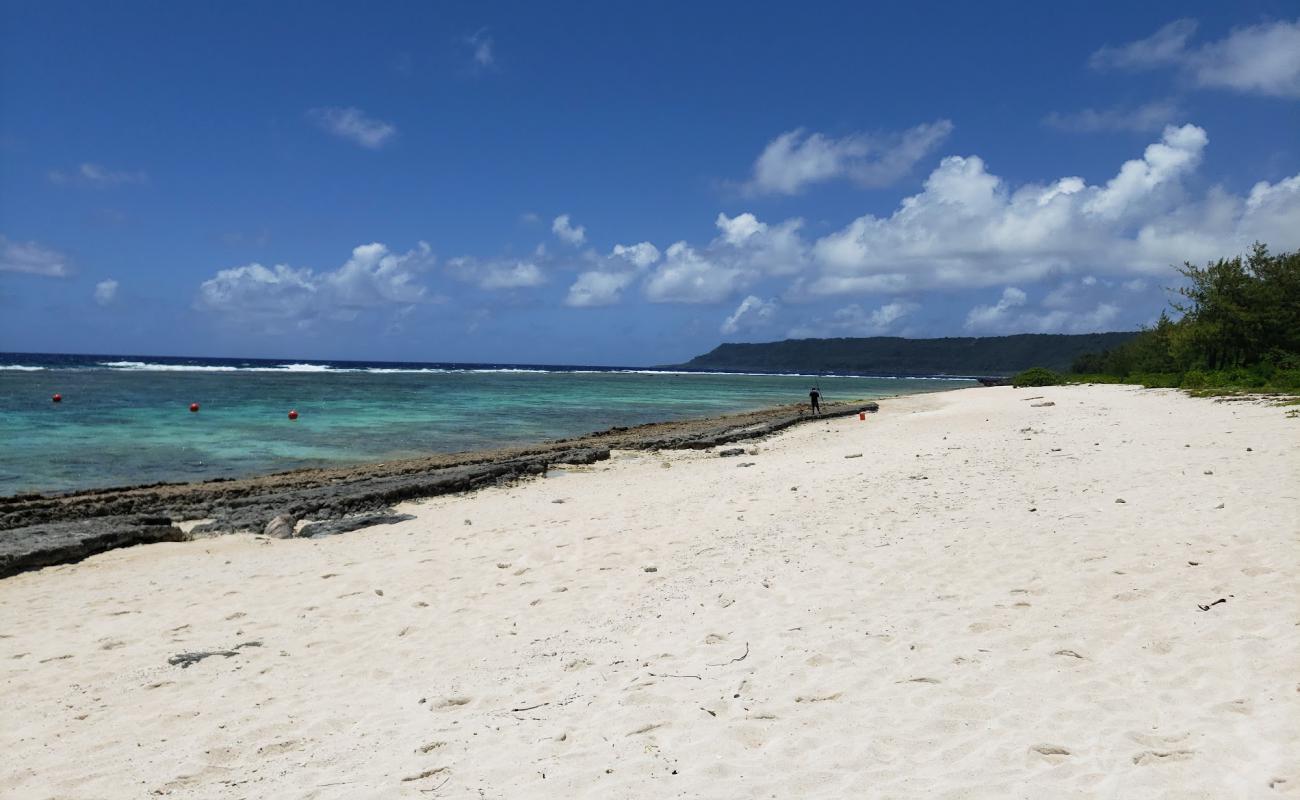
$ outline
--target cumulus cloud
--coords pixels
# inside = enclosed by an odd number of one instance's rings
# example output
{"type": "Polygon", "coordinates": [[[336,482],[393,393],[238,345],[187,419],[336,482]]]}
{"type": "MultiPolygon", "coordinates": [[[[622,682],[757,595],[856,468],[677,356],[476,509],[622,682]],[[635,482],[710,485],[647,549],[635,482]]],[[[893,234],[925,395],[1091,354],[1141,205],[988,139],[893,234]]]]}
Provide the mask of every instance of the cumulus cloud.
{"type": "Polygon", "coordinates": [[[272,328],[281,323],[292,323],[304,328],[321,319],[344,321],[353,319],[364,309],[391,308],[431,301],[427,289],[417,281],[419,273],[433,267],[434,258],[428,244],[421,241],[416,248],[403,254],[395,253],[379,242],[355,247],[349,259],[336,270],[321,272],[280,264],[269,268],[257,262],[222,270],[200,285],[196,304],[200,309],[224,315],[233,321],[260,323],[272,328]]]}
{"type": "Polygon", "coordinates": [[[1172,263],[1205,260],[1240,251],[1257,238],[1281,249],[1300,246],[1300,228],[1293,223],[1300,213],[1300,175],[1274,184],[1260,182],[1245,199],[1217,189],[1198,200],[1188,197],[1182,180],[1198,166],[1209,139],[1201,128],[1189,125],[1167,128],[1160,141],[1147,147],[1142,158],[1127,162],[1101,187],[1074,176],[1012,189],[976,156],[945,158],[927,180],[922,192],[905,199],[890,217],[864,216],[813,243],[816,272],[796,285],[797,292],[814,296],[861,292],[903,292],[917,289],[964,288],[1037,281],[1050,276],[1100,268],[1137,274],[1164,273],[1172,263]]]}
{"type": "Polygon", "coordinates": [[[611,305],[619,302],[623,289],[636,278],[635,272],[609,272],[594,270],[581,273],[570,287],[564,303],[572,307],[595,307],[611,305]]]}
{"type": "Polygon", "coordinates": [[[640,270],[654,264],[660,257],[660,251],[651,242],[642,242],[634,245],[626,245],[616,244],[612,250],[611,255],[615,257],[624,259],[640,270]]]}
{"type": "Polygon", "coordinates": [[[554,219],[552,225],[552,232],[563,241],[574,246],[581,246],[586,240],[585,226],[575,226],[571,224],[570,214],[561,214],[554,219]]]}
{"type": "Polygon", "coordinates": [[[817,317],[790,330],[790,338],[809,338],[833,336],[879,336],[887,333],[900,321],[921,307],[916,303],[904,300],[893,300],[871,311],[856,303],[835,310],[829,319],[817,317]]]}
{"type": "Polygon", "coordinates": [[[1083,133],[1112,131],[1151,132],[1159,131],[1183,114],[1177,103],[1170,100],[1159,100],[1133,107],[1120,106],[1104,109],[1087,108],[1076,112],[1051,112],[1043,120],[1044,124],[1063,131],[1083,133]]]}
{"type": "Polygon", "coordinates": [[[148,182],[148,175],[143,171],[112,170],[97,164],[87,162],[81,164],[73,171],[53,170],[48,173],[48,179],[54,184],[70,184],[77,183],[94,186],[106,186],[122,184],[142,184],[148,182]]]}
{"type": "Polygon", "coordinates": [[[474,284],[485,290],[505,290],[538,287],[546,282],[546,276],[542,269],[533,261],[520,259],[504,259],[482,260],[471,257],[458,257],[448,261],[451,273],[460,280],[474,284]]]}
{"type": "Polygon", "coordinates": [[[783,133],[769,143],[754,164],[752,177],[743,189],[749,194],[797,194],[810,185],[840,179],[849,180],[863,187],[877,187],[890,185],[908,174],[918,162],[935,148],[952,132],[953,124],[942,118],[934,123],[922,124],[898,134],[855,133],[841,138],[835,138],[801,128],[783,133]]]}
{"type": "Polygon", "coordinates": [[[621,300],[623,290],[648,268],[660,259],[661,252],[651,242],[641,242],[633,245],[616,244],[607,258],[597,260],[597,268],[580,273],[566,295],[565,304],[574,307],[594,307],[612,305],[621,300]]]}
{"type": "Polygon", "coordinates": [[[0,233],[0,272],[8,272],[23,273],[48,277],[68,277],[72,271],[69,259],[62,253],[33,241],[22,242],[10,240],[0,233]]]}
{"type": "Polygon", "coordinates": [[[95,287],[93,295],[96,303],[101,306],[107,306],[113,303],[116,297],[119,286],[118,281],[111,279],[107,279],[97,283],[95,287]]]}
{"type": "Polygon", "coordinates": [[[778,307],[775,301],[770,300],[766,301],[755,295],[749,295],[743,299],[733,313],[726,318],[720,327],[720,332],[728,335],[737,333],[743,328],[756,327],[769,322],[775,314],[778,307]]]}
{"type": "Polygon", "coordinates": [[[1178,69],[1197,86],[1280,97],[1300,98],[1300,20],[1271,22],[1233,29],[1225,38],[1195,46],[1189,43],[1197,27],[1195,20],[1183,19],[1167,24],[1150,37],[1120,46],[1105,46],[1091,55],[1090,64],[1097,69],[1143,70],[1165,67],[1178,69]]]}
{"type": "Polygon", "coordinates": [[[1076,333],[1100,331],[1110,329],[1120,314],[1120,307],[1112,302],[1099,302],[1094,306],[1077,310],[1068,309],[1072,287],[1061,287],[1048,295],[1043,302],[1044,309],[1027,309],[1028,294],[1015,287],[1006,287],[998,301],[992,305],[979,305],[969,310],[965,323],[966,330],[973,333],[1002,334],[1017,332],[1049,333],[1062,331],[1076,333]]]}
{"type": "Polygon", "coordinates": [[[368,149],[379,149],[391,139],[397,131],[394,125],[371,117],[356,107],[323,107],[309,110],[309,115],[322,129],[338,137],[352,142],[368,149]]]}
{"type": "Polygon", "coordinates": [[[652,303],[716,303],[727,299],[746,282],[745,269],[716,261],[697,251],[683,241],[675,243],[667,249],[663,261],[647,279],[644,289],[645,295],[652,303]]]}

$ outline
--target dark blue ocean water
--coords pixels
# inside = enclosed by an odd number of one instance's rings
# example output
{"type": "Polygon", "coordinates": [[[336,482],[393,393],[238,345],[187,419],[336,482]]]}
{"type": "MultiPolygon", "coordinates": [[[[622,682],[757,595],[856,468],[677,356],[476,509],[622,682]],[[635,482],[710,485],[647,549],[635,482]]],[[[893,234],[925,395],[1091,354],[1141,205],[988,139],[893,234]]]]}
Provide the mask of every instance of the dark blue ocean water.
{"type": "Polygon", "coordinates": [[[182,358],[167,357],[0,354],[0,495],[258,474],[306,466],[336,465],[523,443],[580,434],[615,426],[734,412],[805,400],[810,386],[817,382],[827,401],[872,398],[974,385],[965,379],[703,373],[600,367],[182,358]],[[290,409],[300,412],[296,422],[286,418],[290,409]],[[62,403],[51,403],[53,393],[62,394],[62,403]],[[187,408],[196,401],[201,407],[197,414],[187,408]]]}

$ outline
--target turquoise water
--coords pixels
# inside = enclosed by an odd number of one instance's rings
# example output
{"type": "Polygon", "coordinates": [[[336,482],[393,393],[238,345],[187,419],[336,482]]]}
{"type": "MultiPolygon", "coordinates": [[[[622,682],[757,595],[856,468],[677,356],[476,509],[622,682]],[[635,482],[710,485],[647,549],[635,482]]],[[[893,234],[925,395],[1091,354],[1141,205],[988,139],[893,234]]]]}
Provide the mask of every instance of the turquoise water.
{"type": "Polygon", "coordinates": [[[480,369],[435,368],[190,360],[125,361],[102,357],[59,357],[59,363],[40,363],[37,356],[0,356],[0,495],[167,481],[185,481],[263,473],[307,466],[335,465],[531,442],[645,422],[728,413],[805,400],[809,385],[818,382],[826,401],[877,397],[971,385],[969,380],[669,373],[665,372],[480,369]],[[290,408],[300,412],[296,422],[286,418],[290,408]],[[192,401],[202,405],[198,414],[187,411],[192,401]],[[61,403],[50,402],[55,391],[64,397],[61,403]]]}

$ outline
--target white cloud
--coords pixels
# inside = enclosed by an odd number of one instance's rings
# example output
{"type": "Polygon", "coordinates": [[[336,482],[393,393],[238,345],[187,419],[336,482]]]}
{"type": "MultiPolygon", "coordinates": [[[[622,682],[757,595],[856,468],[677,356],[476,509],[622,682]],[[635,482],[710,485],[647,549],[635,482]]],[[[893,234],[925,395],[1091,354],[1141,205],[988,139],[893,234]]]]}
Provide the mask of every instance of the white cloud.
{"type": "Polygon", "coordinates": [[[94,292],[94,299],[97,304],[101,306],[107,306],[113,303],[116,297],[119,286],[118,281],[111,279],[107,279],[97,283],[94,292]]]}
{"type": "Polygon", "coordinates": [[[1170,129],[1138,159],[1126,163],[1104,186],[1089,185],[1077,176],[1014,188],[988,171],[979,157],[947,157],[926,181],[923,192],[904,199],[890,217],[864,216],[813,243],[814,273],[796,283],[792,293],[813,296],[865,292],[904,292],[919,289],[976,287],[1036,281],[1055,275],[1104,269],[1130,277],[1167,272],[1171,264],[1212,259],[1244,250],[1256,238],[1282,250],[1300,246],[1300,175],[1274,184],[1259,183],[1245,199],[1215,188],[1199,200],[1189,199],[1182,180],[1195,169],[1209,140],[1202,129],[1189,125],[1170,129]]]}
{"type": "Polygon", "coordinates": [[[623,290],[637,275],[633,272],[617,272],[590,271],[581,273],[570,287],[564,303],[572,307],[594,307],[611,305],[619,302],[623,290]]]}
{"type": "Polygon", "coordinates": [[[1014,287],[1006,287],[996,305],[990,306],[977,306],[971,309],[967,316],[965,327],[972,330],[1000,327],[1008,316],[1011,310],[1024,305],[1027,299],[1026,292],[1014,287]]]}
{"type": "Polygon", "coordinates": [[[1117,219],[1153,193],[1158,187],[1173,184],[1185,174],[1191,172],[1199,163],[1202,151],[1209,142],[1204,130],[1192,125],[1187,125],[1179,128],[1171,127],[1166,129],[1161,142],[1147,146],[1143,158],[1125,162],[1117,175],[1083,204],[1084,213],[1111,219],[1117,219]]]}
{"type": "Polygon", "coordinates": [[[466,38],[466,43],[471,49],[471,55],[475,65],[481,68],[487,68],[495,65],[494,42],[488,33],[488,29],[485,28],[466,38]]]}
{"type": "Polygon", "coordinates": [[[1186,56],[1188,41],[1197,28],[1196,20],[1180,19],[1167,24],[1151,36],[1122,46],[1104,46],[1090,56],[1089,65],[1097,69],[1145,69],[1175,64],[1186,56]]]}
{"type": "Polygon", "coordinates": [[[901,133],[892,135],[857,133],[836,139],[820,133],[808,133],[802,128],[783,133],[769,143],[754,164],[752,177],[744,188],[748,194],[796,194],[810,185],[844,178],[865,187],[887,186],[907,175],[915,165],[949,135],[953,127],[950,121],[941,119],[933,123],[919,125],[901,133]]]}
{"type": "Polygon", "coordinates": [[[58,184],[77,183],[96,186],[105,186],[123,184],[142,184],[148,182],[148,175],[143,171],[133,171],[111,170],[100,165],[86,162],[81,164],[74,170],[70,172],[59,170],[53,170],[48,173],[48,177],[51,182],[58,184]]]}
{"type": "Polygon", "coordinates": [[[1097,68],[1138,70],[1165,67],[1178,68],[1197,86],[1273,96],[1300,98],[1300,20],[1271,22],[1233,29],[1225,38],[1192,47],[1188,43],[1196,28],[1196,21],[1184,19],[1167,24],[1149,38],[1116,47],[1103,47],[1091,56],[1090,64],[1097,68]]]}
{"type": "Polygon", "coordinates": [[[1065,131],[1086,133],[1108,131],[1155,132],[1173,122],[1183,113],[1177,104],[1169,100],[1159,100],[1133,107],[1115,107],[1101,110],[1088,108],[1075,112],[1051,112],[1043,120],[1044,124],[1065,131]]]}
{"type": "Polygon", "coordinates": [[[569,244],[576,246],[583,244],[586,238],[584,225],[572,226],[570,214],[561,214],[554,219],[552,225],[552,232],[559,238],[569,244]]]}
{"type": "Polygon", "coordinates": [[[72,271],[69,259],[64,254],[33,241],[22,242],[10,240],[0,233],[0,272],[10,272],[23,273],[48,277],[67,277],[72,271]]]}
{"type": "Polygon", "coordinates": [[[391,124],[371,117],[361,110],[353,107],[324,107],[310,110],[309,115],[321,128],[334,135],[369,149],[379,149],[397,133],[395,126],[391,124]]]}
{"type": "Polygon", "coordinates": [[[433,266],[434,258],[428,243],[420,242],[417,248],[403,254],[392,253],[384,244],[374,243],[356,247],[347,261],[338,269],[319,273],[307,268],[295,268],[282,264],[270,268],[257,263],[222,270],[200,286],[196,305],[201,309],[225,315],[233,321],[259,323],[272,327],[281,322],[292,322],[303,328],[320,319],[351,320],[363,309],[390,308],[431,301],[427,289],[416,281],[417,275],[433,266]]]}
{"type": "Polygon", "coordinates": [[[1120,315],[1120,307],[1112,302],[1100,302],[1091,307],[1076,311],[1069,310],[1074,287],[1061,287],[1048,295],[1042,305],[1049,310],[1043,311],[1026,308],[1028,298],[1026,292],[1014,287],[1006,287],[996,304],[975,306],[968,313],[964,327],[972,333],[1003,334],[1015,332],[1028,332],[1045,333],[1066,331],[1076,333],[1106,331],[1120,315]]]}
{"type": "Polygon", "coordinates": [[[449,260],[448,264],[453,275],[463,281],[475,284],[480,288],[486,290],[500,290],[530,288],[542,285],[546,282],[545,272],[533,261],[519,259],[481,260],[470,257],[460,257],[449,260]]]}
{"type": "Polygon", "coordinates": [[[612,305],[620,301],[623,290],[643,272],[659,260],[662,253],[650,242],[641,242],[633,245],[616,244],[607,258],[598,260],[598,268],[580,273],[570,288],[564,302],[571,307],[591,307],[612,305]]]}
{"type": "Polygon", "coordinates": [[[633,245],[626,246],[617,243],[612,250],[611,255],[615,257],[622,258],[630,262],[638,269],[643,269],[655,263],[660,257],[660,251],[651,242],[643,242],[633,245]]]}
{"type": "Polygon", "coordinates": [[[895,324],[921,307],[917,303],[903,300],[893,300],[873,310],[868,311],[858,304],[852,304],[835,310],[829,319],[817,318],[791,329],[788,334],[792,338],[810,338],[834,336],[878,336],[889,332],[895,324]]]}
{"type": "Polygon", "coordinates": [[[743,328],[759,326],[770,321],[775,314],[778,307],[775,301],[765,301],[754,295],[750,295],[743,299],[734,312],[725,319],[720,328],[720,332],[727,335],[734,334],[743,328]]]}
{"type": "Polygon", "coordinates": [[[683,242],[678,242],[668,248],[664,260],[647,279],[644,290],[646,297],[654,303],[713,303],[725,300],[746,283],[745,270],[711,260],[683,242]]]}

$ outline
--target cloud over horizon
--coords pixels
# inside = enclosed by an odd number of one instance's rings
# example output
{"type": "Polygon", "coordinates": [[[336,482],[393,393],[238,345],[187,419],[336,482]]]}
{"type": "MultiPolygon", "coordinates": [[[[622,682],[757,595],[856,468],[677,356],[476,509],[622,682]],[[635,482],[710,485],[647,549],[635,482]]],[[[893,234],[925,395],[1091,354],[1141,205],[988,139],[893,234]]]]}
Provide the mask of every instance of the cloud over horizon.
{"type": "Polygon", "coordinates": [[[22,242],[10,240],[4,235],[0,233],[0,272],[22,273],[39,276],[64,278],[71,275],[72,271],[69,259],[63,253],[33,241],[22,242]]]}

